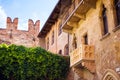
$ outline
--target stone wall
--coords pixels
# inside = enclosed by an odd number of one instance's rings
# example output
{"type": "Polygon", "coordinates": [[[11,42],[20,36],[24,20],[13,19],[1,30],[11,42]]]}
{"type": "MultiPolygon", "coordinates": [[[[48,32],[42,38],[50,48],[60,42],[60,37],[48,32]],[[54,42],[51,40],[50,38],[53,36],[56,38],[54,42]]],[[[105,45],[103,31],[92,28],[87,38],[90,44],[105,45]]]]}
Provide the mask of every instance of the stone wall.
{"type": "Polygon", "coordinates": [[[34,20],[29,19],[28,22],[28,31],[23,30],[19,30],[17,29],[18,27],[18,18],[16,18],[12,21],[13,20],[9,17],[7,17],[6,24],[6,28],[2,29],[1,27],[0,30],[0,43],[14,44],[18,45],[22,45],[30,47],[37,46],[39,46],[39,39],[37,37],[39,32],[40,26],[40,21],[39,20],[35,22],[35,25],[33,21],[34,20]]]}
{"type": "MultiPolygon", "coordinates": [[[[85,20],[81,20],[78,24],[78,28],[76,29],[75,29],[74,33],[76,34],[77,38],[77,47],[79,47],[79,45],[84,43],[82,39],[85,33],[86,34],[88,35],[88,45],[94,45],[95,47],[95,57],[96,73],[91,75],[94,75],[94,79],[95,80],[104,80],[103,78],[106,74],[106,72],[110,73],[113,77],[116,76],[116,79],[114,78],[116,80],[119,80],[120,78],[119,70],[116,69],[120,69],[120,29],[116,26],[116,22],[115,9],[113,4],[113,0],[105,0],[102,4],[102,0],[98,0],[97,5],[96,3],[96,8],[94,8],[90,9],[86,15],[86,19],[85,20]],[[103,4],[104,4],[107,10],[108,27],[108,33],[105,35],[103,35],[103,27],[102,12],[103,4]]],[[[83,75],[87,78],[86,79],[84,80],[88,80],[88,78],[87,73],[83,75]]],[[[90,80],[94,80],[93,79],[89,79],[90,80]]],[[[72,49],[73,48],[69,49],[72,50],[72,49]]],[[[104,79],[107,80],[109,79],[104,79]]],[[[72,46],[72,43],[71,44],[72,46]]],[[[83,72],[84,74],[84,71],[83,72]]]]}
{"type": "MultiPolygon", "coordinates": [[[[73,70],[71,69],[67,78],[69,79],[67,80],[108,80],[110,79],[107,79],[107,76],[111,78],[110,80],[115,80],[119,80],[120,78],[120,26],[116,25],[116,13],[114,4],[114,0],[97,0],[97,2],[95,6],[90,8],[88,12],[86,14],[82,14],[86,17],[77,21],[75,23],[73,18],[73,22],[71,20],[72,28],[74,29],[66,31],[72,33],[70,34],[68,39],[68,34],[63,32],[62,34],[58,36],[58,29],[60,21],[58,20],[52,27],[45,38],[42,40],[45,40],[44,46],[45,48],[46,44],[47,38],[49,38],[49,48],[48,50],[55,53],[58,53],[60,49],[63,51],[63,55],[64,53],[64,48],[65,44],[69,43],[69,50],[70,54],[74,49],[73,48],[73,43],[74,35],[75,33],[77,44],[77,48],[81,46],[80,45],[85,43],[85,42],[83,38],[87,33],[88,39],[88,45],[93,45],[95,48],[94,54],[95,58],[95,73],[91,73],[88,68],[84,67],[81,63],[78,68],[76,68],[80,70],[73,70]],[[103,17],[102,13],[103,9],[103,5],[105,6],[106,10],[107,19],[108,23],[108,33],[104,35],[103,34],[104,32],[103,27],[104,29],[103,21],[103,17]],[[52,31],[55,31],[55,35],[54,39],[55,41],[53,45],[51,45],[51,41],[52,31]],[[77,74],[78,73],[80,74],[77,74]]],[[[85,2],[83,2],[83,4],[88,1],[89,1],[93,2],[90,0],[85,0],[85,2]]],[[[89,4],[88,2],[88,6],[92,6],[89,4]]],[[[75,15],[74,14],[70,16],[70,17],[75,15]]],[[[85,7],[84,9],[82,9],[84,11],[85,7]]],[[[78,16],[81,17],[81,16],[82,15],[78,16]]],[[[61,18],[60,18],[61,20],[63,19],[61,18]]],[[[69,29],[70,25],[68,28],[69,29]]],[[[82,8],[78,8],[80,9],[82,8]]]]}

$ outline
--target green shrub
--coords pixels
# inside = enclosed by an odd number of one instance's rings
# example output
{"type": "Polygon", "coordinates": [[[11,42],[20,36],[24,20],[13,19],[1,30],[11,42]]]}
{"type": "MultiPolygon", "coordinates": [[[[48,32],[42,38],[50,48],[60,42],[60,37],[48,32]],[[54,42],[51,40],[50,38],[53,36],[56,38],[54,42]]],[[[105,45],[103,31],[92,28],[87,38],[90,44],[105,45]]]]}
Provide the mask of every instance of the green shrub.
{"type": "Polygon", "coordinates": [[[57,54],[52,54],[52,53],[45,50],[39,47],[33,48],[28,48],[23,46],[9,45],[9,46],[5,44],[1,44],[0,47],[0,77],[1,75],[0,80],[31,80],[64,80],[67,74],[68,68],[69,68],[69,64],[64,57],[56,55],[57,54]]]}

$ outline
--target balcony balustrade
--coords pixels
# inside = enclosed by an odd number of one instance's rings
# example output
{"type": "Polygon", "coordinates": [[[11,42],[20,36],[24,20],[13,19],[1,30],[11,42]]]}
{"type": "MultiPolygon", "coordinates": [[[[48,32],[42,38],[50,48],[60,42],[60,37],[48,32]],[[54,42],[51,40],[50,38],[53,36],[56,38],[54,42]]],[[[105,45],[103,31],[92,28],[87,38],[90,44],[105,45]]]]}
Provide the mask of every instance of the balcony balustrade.
{"type": "Polygon", "coordinates": [[[70,52],[70,67],[75,67],[79,65],[80,64],[85,65],[85,62],[89,61],[87,62],[92,61],[94,61],[94,46],[90,45],[86,45],[82,44],[81,46],[73,51],[72,52],[71,54],[70,52]]]}
{"type": "Polygon", "coordinates": [[[73,0],[72,4],[71,5],[67,11],[65,12],[64,13],[62,17],[63,17],[62,22],[62,27],[65,32],[73,31],[71,30],[75,27],[77,27],[77,21],[78,23],[81,19],[85,19],[85,15],[90,9],[91,8],[95,8],[96,2],[98,0],[73,0]]]}

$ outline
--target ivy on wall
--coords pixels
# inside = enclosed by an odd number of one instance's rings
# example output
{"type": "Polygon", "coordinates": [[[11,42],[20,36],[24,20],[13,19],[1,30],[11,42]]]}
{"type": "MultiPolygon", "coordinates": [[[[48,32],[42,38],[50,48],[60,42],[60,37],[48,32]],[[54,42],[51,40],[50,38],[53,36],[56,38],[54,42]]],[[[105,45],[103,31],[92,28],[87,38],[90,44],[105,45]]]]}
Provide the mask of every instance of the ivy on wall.
{"type": "Polygon", "coordinates": [[[53,54],[39,47],[33,48],[29,48],[22,46],[17,46],[12,44],[12,45],[1,44],[0,47],[0,80],[64,80],[67,74],[67,72],[69,68],[69,63],[66,59],[61,56],[59,56],[55,54],[53,54]]]}

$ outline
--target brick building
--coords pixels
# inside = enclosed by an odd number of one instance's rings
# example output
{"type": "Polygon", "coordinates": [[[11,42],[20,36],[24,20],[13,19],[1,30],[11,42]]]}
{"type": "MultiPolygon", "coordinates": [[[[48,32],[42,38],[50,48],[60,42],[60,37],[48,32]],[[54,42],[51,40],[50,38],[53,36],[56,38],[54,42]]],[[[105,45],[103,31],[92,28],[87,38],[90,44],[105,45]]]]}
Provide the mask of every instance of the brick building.
{"type": "Polygon", "coordinates": [[[62,1],[64,0],[59,0],[58,4],[55,7],[52,13],[45,24],[43,28],[39,34],[41,47],[53,52],[63,54],[64,56],[66,49],[65,51],[65,46],[67,43],[67,49],[70,56],[70,65],[72,73],[69,74],[69,76],[68,80],[120,80],[120,0],[68,0],[62,1]],[[59,36],[59,31],[60,33],[60,35],[59,36]],[[61,31],[62,28],[62,33],[61,31]]]}
{"type": "Polygon", "coordinates": [[[39,32],[40,22],[39,20],[35,22],[35,25],[33,21],[34,20],[29,19],[28,22],[28,31],[24,30],[18,30],[17,27],[18,29],[18,25],[19,21],[18,23],[18,18],[16,18],[12,21],[13,20],[9,17],[7,17],[6,24],[6,28],[0,28],[0,43],[13,44],[19,45],[23,45],[29,47],[39,46],[39,40],[37,36],[39,32]]]}

